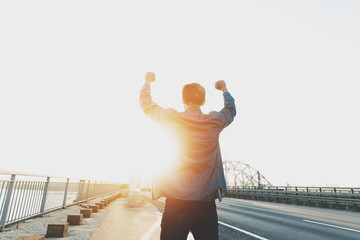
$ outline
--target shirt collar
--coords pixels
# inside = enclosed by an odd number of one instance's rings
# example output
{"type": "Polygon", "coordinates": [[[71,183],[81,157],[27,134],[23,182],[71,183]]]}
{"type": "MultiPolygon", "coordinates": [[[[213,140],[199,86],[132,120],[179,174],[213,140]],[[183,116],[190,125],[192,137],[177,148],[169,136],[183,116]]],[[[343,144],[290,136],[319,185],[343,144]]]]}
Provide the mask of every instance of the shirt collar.
{"type": "Polygon", "coordinates": [[[202,113],[201,108],[198,106],[188,106],[185,112],[192,113],[202,113]]]}

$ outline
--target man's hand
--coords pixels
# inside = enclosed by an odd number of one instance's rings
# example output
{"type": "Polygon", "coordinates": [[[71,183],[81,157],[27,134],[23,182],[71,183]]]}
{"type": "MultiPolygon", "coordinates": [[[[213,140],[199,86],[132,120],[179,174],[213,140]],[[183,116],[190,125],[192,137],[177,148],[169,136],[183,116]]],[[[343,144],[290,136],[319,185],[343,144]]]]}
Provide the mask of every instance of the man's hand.
{"type": "Polygon", "coordinates": [[[215,83],[215,88],[223,92],[227,92],[228,91],[226,85],[225,81],[224,80],[220,80],[215,83]]]}
{"type": "Polygon", "coordinates": [[[148,83],[149,84],[155,81],[156,79],[155,77],[155,73],[151,72],[147,72],[145,78],[145,83],[148,83]]]}

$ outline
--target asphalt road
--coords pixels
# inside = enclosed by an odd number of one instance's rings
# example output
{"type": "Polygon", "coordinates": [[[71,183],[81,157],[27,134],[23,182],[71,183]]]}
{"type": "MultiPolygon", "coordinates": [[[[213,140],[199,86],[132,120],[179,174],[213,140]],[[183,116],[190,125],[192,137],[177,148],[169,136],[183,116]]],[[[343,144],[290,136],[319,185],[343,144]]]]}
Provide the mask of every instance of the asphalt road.
{"type": "MultiPolygon", "coordinates": [[[[217,204],[217,208],[219,223],[219,240],[234,240],[243,239],[250,240],[254,239],[267,240],[360,240],[360,212],[304,206],[259,201],[247,200],[232,198],[224,198],[222,202],[217,204]]],[[[162,212],[165,198],[153,201],[153,204],[162,206],[162,212]]],[[[151,199],[150,193],[145,193],[146,196],[151,199]]],[[[190,233],[188,239],[193,239],[190,233]]]]}
{"type": "Polygon", "coordinates": [[[222,202],[217,204],[218,208],[219,228],[219,236],[221,240],[247,239],[298,240],[360,240],[360,213],[358,212],[301,206],[276,203],[229,198],[224,198],[222,202]]]}

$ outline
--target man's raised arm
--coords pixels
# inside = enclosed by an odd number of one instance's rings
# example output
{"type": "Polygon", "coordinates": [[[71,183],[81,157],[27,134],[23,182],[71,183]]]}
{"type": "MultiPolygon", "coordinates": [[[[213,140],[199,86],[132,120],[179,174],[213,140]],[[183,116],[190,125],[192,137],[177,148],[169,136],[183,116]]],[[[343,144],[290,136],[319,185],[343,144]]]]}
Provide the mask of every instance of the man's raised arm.
{"type": "Polygon", "coordinates": [[[224,80],[220,80],[215,83],[215,88],[223,92],[224,102],[224,108],[220,111],[224,116],[225,117],[224,128],[226,127],[233,121],[236,114],[236,108],[234,99],[228,91],[226,84],[224,80]]]}
{"type": "Polygon", "coordinates": [[[163,122],[169,120],[171,117],[171,113],[172,113],[171,109],[165,109],[160,107],[159,105],[152,101],[151,94],[150,84],[156,80],[155,75],[155,73],[151,72],[147,72],[145,78],[145,83],[142,88],[140,94],[140,105],[145,114],[150,115],[151,119],[157,122],[163,122]]]}

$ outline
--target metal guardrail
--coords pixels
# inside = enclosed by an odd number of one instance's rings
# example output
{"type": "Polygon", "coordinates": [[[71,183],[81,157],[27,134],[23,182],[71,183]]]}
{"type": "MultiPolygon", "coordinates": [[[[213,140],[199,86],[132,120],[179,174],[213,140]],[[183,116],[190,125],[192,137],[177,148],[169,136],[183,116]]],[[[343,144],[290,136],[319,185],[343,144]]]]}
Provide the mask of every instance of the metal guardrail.
{"type": "Polygon", "coordinates": [[[117,191],[121,189],[121,184],[87,180],[45,176],[35,175],[31,174],[17,173],[0,172],[3,180],[0,179],[0,232],[4,230],[5,226],[14,223],[36,216],[43,216],[45,213],[91,199],[100,196],[117,191]]]}
{"type": "Polygon", "coordinates": [[[360,211],[360,188],[350,188],[328,187],[292,187],[273,186],[269,187],[230,187],[226,196],[230,197],[246,199],[281,202],[314,206],[354,210],[356,211],[360,211]]]}

